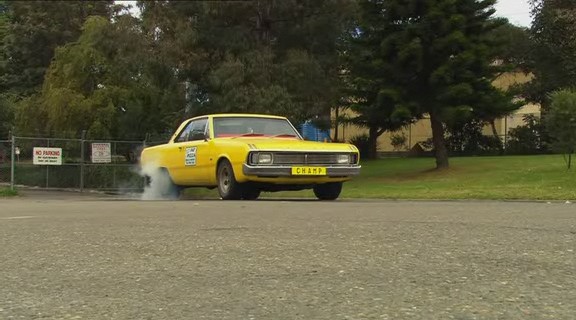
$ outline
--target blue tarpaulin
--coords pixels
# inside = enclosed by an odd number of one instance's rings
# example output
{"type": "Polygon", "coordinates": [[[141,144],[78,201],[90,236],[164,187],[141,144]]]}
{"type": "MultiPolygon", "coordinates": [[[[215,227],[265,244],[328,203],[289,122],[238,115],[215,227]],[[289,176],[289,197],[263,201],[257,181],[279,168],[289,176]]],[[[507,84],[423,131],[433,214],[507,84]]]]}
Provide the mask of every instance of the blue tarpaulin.
{"type": "Polygon", "coordinates": [[[327,130],[322,130],[313,125],[311,121],[309,120],[307,121],[301,125],[301,133],[305,140],[314,141],[329,142],[331,141],[330,136],[330,132],[327,130]]]}

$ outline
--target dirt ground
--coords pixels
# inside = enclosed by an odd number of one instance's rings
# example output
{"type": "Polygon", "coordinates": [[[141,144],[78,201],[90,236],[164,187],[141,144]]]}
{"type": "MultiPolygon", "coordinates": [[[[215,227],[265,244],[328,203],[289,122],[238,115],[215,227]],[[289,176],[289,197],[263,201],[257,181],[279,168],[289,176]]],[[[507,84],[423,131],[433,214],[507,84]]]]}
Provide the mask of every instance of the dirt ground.
{"type": "Polygon", "coordinates": [[[30,191],[19,197],[0,201],[0,319],[572,319],[576,317],[576,205],[557,202],[478,202],[342,201],[330,202],[308,201],[140,201],[123,196],[30,191]]]}

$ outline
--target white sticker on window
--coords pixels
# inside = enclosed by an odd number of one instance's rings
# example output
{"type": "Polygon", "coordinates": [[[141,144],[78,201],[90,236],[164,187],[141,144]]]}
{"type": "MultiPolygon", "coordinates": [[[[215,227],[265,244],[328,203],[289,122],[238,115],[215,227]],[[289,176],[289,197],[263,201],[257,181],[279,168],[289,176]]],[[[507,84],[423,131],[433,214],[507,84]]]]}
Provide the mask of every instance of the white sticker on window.
{"type": "Polygon", "coordinates": [[[196,153],[197,147],[187,147],[185,151],[185,166],[195,166],[196,164],[196,153]]]}

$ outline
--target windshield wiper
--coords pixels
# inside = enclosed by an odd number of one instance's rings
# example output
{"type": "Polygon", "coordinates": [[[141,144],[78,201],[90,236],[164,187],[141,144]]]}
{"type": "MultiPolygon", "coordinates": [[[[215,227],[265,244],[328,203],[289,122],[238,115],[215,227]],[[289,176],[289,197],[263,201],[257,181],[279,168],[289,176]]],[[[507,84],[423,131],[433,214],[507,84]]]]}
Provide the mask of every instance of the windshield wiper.
{"type": "Polygon", "coordinates": [[[279,134],[272,137],[279,137],[294,138],[296,137],[296,135],[290,134],[279,134]]]}

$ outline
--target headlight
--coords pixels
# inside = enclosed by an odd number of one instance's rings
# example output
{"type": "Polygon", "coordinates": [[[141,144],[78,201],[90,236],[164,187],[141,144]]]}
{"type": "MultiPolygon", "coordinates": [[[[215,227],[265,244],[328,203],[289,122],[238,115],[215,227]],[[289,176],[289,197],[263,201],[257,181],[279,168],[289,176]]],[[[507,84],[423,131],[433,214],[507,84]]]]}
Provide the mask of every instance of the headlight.
{"type": "Polygon", "coordinates": [[[337,155],[337,163],[340,164],[346,164],[350,163],[350,155],[346,154],[341,154],[337,155]]]}
{"type": "Polygon", "coordinates": [[[259,153],[258,156],[257,163],[260,164],[271,164],[273,158],[271,153],[259,153]]]}

